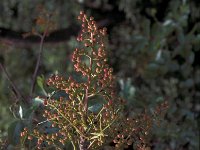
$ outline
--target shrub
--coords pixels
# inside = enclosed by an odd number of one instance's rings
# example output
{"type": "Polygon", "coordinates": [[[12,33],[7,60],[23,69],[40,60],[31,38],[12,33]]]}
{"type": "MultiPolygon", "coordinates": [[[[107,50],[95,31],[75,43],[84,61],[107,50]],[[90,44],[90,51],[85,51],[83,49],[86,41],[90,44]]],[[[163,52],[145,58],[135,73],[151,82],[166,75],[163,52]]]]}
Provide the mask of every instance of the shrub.
{"type": "Polygon", "coordinates": [[[191,150],[199,148],[199,133],[195,131],[199,130],[199,92],[199,58],[200,27],[198,22],[199,14],[195,11],[196,7],[199,7],[195,1],[180,1],[176,0],[168,1],[154,1],[152,0],[150,5],[146,5],[141,1],[133,1],[129,0],[129,6],[126,1],[120,0],[123,5],[122,9],[125,9],[126,15],[130,19],[129,23],[125,22],[116,26],[111,35],[111,41],[114,55],[113,66],[114,70],[119,70],[118,74],[125,79],[122,87],[126,88],[126,92],[121,91],[125,98],[128,92],[130,98],[126,98],[132,105],[134,110],[145,106],[152,107],[158,101],[168,98],[170,107],[167,112],[166,116],[166,120],[162,122],[163,126],[159,129],[153,130],[154,137],[152,139],[153,146],[155,150],[166,149],[189,149],[191,150]],[[160,2],[166,7],[161,7],[160,2]],[[131,89],[134,89],[134,93],[131,93],[131,89]],[[131,79],[126,80],[127,76],[131,79]],[[145,14],[140,14],[142,12],[145,14]]]}
{"type": "Polygon", "coordinates": [[[32,146],[35,146],[39,149],[47,147],[54,147],[58,149],[66,148],[68,142],[72,144],[74,149],[79,149],[83,150],[88,149],[99,149],[106,145],[114,145],[116,149],[123,149],[131,145],[138,149],[143,149],[148,146],[148,135],[153,122],[154,116],[162,112],[161,107],[166,107],[166,102],[156,109],[152,116],[145,113],[139,114],[132,116],[128,116],[124,110],[125,101],[117,96],[115,90],[115,84],[112,67],[111,69],[107,62],[105,38],[106,36],[106,28],[98,29],[96,23],[93,19],[93,17],[88,18],[82,11],[78,17],[78,18],[82,23],[82,31],[76,40],[80,42],[80,46],[74,50],[71,60],[74,64],[74,70],[80,77],[76,80],[71,76],[67,79],[60,75],[52,75],[47,81],[48,86],[54,91],[45,98],[40,98],[43,102],[44,107],[43,118],[44,121],[38,122],[36,126],[32,127],[25,127],[21,135],[21,144],[26,147],[27,145],[26,138],[32,141],[32,146]]]}

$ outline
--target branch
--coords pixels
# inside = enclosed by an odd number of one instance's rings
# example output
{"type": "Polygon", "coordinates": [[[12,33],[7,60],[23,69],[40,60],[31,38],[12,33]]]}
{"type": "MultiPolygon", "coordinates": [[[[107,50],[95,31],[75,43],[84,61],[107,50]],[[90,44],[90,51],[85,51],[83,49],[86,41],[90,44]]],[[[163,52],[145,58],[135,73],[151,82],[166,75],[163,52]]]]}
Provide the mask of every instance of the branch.
{"type": "Polygon", "coordinates": [[[88,144],[86,140],[81,136],[80,137],[79,149],[82,150],[88,150],[88,147],[87,149],[88,145],[88,144]]]}
{"type": "MultiPolygon", "coordinates": [[[[26,38],[24,38],[23,39],[22,34],[26,32],[15,31],[10,29],[2,28],[0,26],[0,43],[7,45],[13,46],[21,48],[28,48],[38,44],[39,43],[41,39],[38,37],[34,36],[30,36],[26,38]]],[[[67,28],[63,29],[59,29],[49,33],[48,37],[45,38],[45,43],[48,44],[53,44],[65,42],[69,40],[72,36],[77,36],[80,31],[80,27],[76,25],[72,25],[67,28]]],[[[99,28],[106,27],[114,25],[116,21],[108,18],[106,19],[98,20],[97,25],[99,28]]]]}
{"type": "MultiPolygon", "coordinates": [[[[3,65],[4,64],[0,63],[0,67],[1,69],[5,74],[7,79],[10,83],[13,89],[15,94],[18,99],[22,98],[22,96],[20,92],[15,84],[11,79],[6,69],[3,65]]],[[[16,99],[16,101],[17,101],[17,100],[16,99]]]]}
{"type": "MultiPolygon", "coordinates": [[[[22,47],[28,48],[38,44],[41,40],[42,39],[38,37],[33,35],[29,36],[30,37],[23,38],[23,36],[22,35],[26,32],[22,31],[15,31],[10,29],[2,28],[0,26],[0,43],[21,48],[22,47]]],[[[50,33],[49,33],[48,37],[45,38],[45,43],[55,44],[56,43],[64,42],[70,39],[71,36],[76,36],[79,30],[79,26],[78,28],[75,24],[75,26],[70,26],[69,28],[61,29],[54,31],[50,33]]],[[[43,34],[42,32],[41,35],[43,34]]]]}
{"type": "Polygon", "coordinates": [[[41,35],[40,39],[41,37],[39,52],[37,61],[34,72],[32,81],[30,94],[30,98],[32,98],[32,95],[34,91],[36,79],[37,75],[41,60],[42,52],[43,50],[44,40],[46,36],[48,30],[48,26],[47,28],[44,32],[43,35],[41,35]]]}

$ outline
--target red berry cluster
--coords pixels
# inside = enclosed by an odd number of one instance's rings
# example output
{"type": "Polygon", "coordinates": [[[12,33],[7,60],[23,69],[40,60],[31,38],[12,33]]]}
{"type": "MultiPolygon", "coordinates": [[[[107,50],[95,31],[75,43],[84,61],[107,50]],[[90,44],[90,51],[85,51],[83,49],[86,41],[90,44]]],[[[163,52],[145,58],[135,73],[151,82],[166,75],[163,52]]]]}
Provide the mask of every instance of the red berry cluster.
{"type": "Polygon", "coordinates": [[[149,131],[152,125],[152,119],[146,114],[142,114],[144,115],[138,115],[137,117],[131,118],[121,118],[120,123],[115,126],[113,132],[116,133],[116,134],[113,141],[115,143],[115,147],[117,147],[117,149],[124,149],[131,145],[135,146],[136,149],[141,150],[148,145],[148,137],[149,131]]]}
{"type": "Polygon", "coordinates": [[[27,139],[31,140],[36,137],[37,141],[37,145],[38,149],[48,145],[53,146],[64,145],[59,147],[62,148],[69,140],[71,142],[75,149],[82,149],[82,147],[86,147],[86,149],[95,149],[112,142],[115,144],[116,149],[122,149],[139,141],[138,149],[142,147],[146,144],[145,140],[149,129],[151,126],[152,119],[146,114],[130,119],[125,117],[123,110],[124,101],[115,95],[113,71],[107,63],[105,40],[106,34],[106,28],[98,29],[97,25],[92,16],[89,19],[82,11],[78,17],[78,18],[82,23],[82,31],[77,39],[80,43],[80,47],[75,49],[72,55],[72,61],[74,64],[74,69],[77,73],[81,73],[80,80],[79,82],[70,77],[66,80],[64,77],[57,75],[50,77],[47,81],[47,85],[55,88],[55,91],[65,91],[67,96],[61,96],[57,99],[51,96],[43,100],[45,108],[43,115],[47,122],[51,124],[50,128],[57,129],[56,132],[48,133],[40,129],[39,125],[32,131],[25,128],[21,135],[22,136],[29,135],[27,139]],[[94,100],[100,100],[94,104],[94,100]]]}

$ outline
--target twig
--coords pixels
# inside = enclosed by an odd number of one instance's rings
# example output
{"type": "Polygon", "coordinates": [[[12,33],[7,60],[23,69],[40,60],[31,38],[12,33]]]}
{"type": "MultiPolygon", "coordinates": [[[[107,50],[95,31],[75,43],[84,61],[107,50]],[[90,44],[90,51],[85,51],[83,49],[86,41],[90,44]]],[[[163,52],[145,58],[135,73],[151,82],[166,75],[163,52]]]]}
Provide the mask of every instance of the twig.
{"type": "Polygon", "coordinates": [[[88,145],[86,139],[85,139],[81,136],[80,137],[79,149],[82,150],[88,150],[88,147],[87,149],[88,145]]]}
{"type": "MultiPolygon", "coordinates": [[[[37,38],[33,35],[30,36],[26,38],[24,38],[21,36],[25,31],[20,32],[5,28],[0,27],[0,42],[4,44],[9,46],[13,46],[19,48],[29,48],[38,44],[41,40],[40,38],[37,38]]],[[[69,40],[72,36],[77,36],[77,32],[78,34],[80,32],[80,28],[76,25],[72,25],[68,27],[63,29],[59,29],[51,32],[52,33],[49,33],[48,37],[45,38],[45,43],[50,45],[61,44],[59,43],[64,43],[69,40]]],[[[106,27],[111,26],[116,22],[115,20],[113,21],[109,18],[105,19],[104,19],[97,21],[97,24],[98,28],[106,27]]]]}
{"type": "Polygon", "coordinates": [[[15,94],[17,95],[15,96],[19,99],[20,98],[22,98],[22,96],[20,92],[15,84],[11,79],[6,69],[3,65],[4,64],[0,63],[0,67],[1,69],[5,74],[7,79],[10,83],[13,89],[15,94]]]}
{"type": "Polygon", "coordinates": [[[41,60],[42,53],[43,49],[44,41],[45,38],[47,33],[47,28],[44,33],[40,36],[41,40],[40,41],[40,45],[38,57],[34,72],[32,80],[31,89],[30,94],[30,98],[32,98],[32,95],[34,91],[36,79],[37,75],[41,60]]]}
{"type": "Polygon", "coordinates": [[[37,32],[32,35],[35,35],[40,37],[40,42],[39,51],[36,64],[32,80],[30,95],[29,95],[31,99],[35,88],[35,84],[37,76],[37,75],[39,68],[41,60],[42,52],[43,52],[44,40],[47,35],[49,31],[50,25],[50,19],[49,17],[51,16],[48,16],[48,19],[45,25],[46,26],[44,31],[43,34],[41,34],[37,33],[37,32]]]}

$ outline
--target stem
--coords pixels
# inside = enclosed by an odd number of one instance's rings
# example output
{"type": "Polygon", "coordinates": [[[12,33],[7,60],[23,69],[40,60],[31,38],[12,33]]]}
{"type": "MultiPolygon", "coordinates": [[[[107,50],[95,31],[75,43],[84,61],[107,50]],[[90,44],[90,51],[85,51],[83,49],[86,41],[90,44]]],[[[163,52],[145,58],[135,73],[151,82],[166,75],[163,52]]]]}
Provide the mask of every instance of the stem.
{"type": "Polygon", "coordinates": [[[82,150],[88,150],[88,148],[86,147],[88,147],[86,143],[86,140],[81,136],[80,135],[80,140],[79,149],[82,150]]]}
{"type": "MultiPolygon", "coordinates": [[[[93,59],[94,46],[93,37],[93,33],[91,33],[91,42],[92,40],[91,47],[91,57],[89,57],[89,70],[90,72],[88,76],[88,82],[87,87],[85,93],[84,106],[85,114],[85,118],[84,118],[87,125],[88,111],[88,106],[89,94],[89,90],[91,82],[92,71],[93,59]]],[[[80,141],[79,146],[80,150],[88,150],[88,144],[87,140],[83,138],[84,137],[80,135],[80,141]]]]}
{"type": "Polygon", "coordinates": [[[14,91],[14,92],[19,100],[20,97],[21,99],[22,97],[22,96],[20,92],[15,84],[11,79],[6,69],[3,65],[3,64],[0,63],[0,67],[1,69],[5,74],[7,79],[10,83],[14,91]]]}
{"type": "MultiPolygon", "coordinates": [[[[88,77],[88,86],[86,90],[86,93],[84,103],[85,108],[84,108],[86,112],[86,118],[87,118],[88,104],[89,93],[89,89],[91,82],[92,67],[93,63],[92,59],[93,59],[94,46],[94,42],[92,42],[91,45],[91,57],[89,57],[89,59],[90,63],[89,61],[90,66],[89,67],[90,73],[88,77]]],[[[91,33],[91,41],[93,41],[93,33],[91,33]]]]}
{"type": "Polygon", "coordinates": [[[71,140],[72,145],[74,150],[78,150],[76,148],[75,142],[74,144],[73,140],[71,140]]]}
{"type": "Polygon", "coordinates": [[[56,106],[49,104],[49,106],[50,106],[56,110],[66,121],[68,121],[71,126],[74,127],[74,128],[78,134],[79,134],[83,137],[86,138],[88,137],[84,136],[80,130],[67,118],[56,106]]]}
{"type": "MultiPolygon", "coordinates": [[[[89,93],[89,88],[91,83],[91,79],[92,67],[92,56],[90,59],[90,66],[89,67],[90,73],[88,77],[88,86],[86,90],[85,101],[84,102],[85,106],[86,116],[87,116],[88,105],[89,93]]],[[[92,55],[92,54],[91,53],[91,55],[92,55]]]]}
{"type": "Polygon", "coordinates": [[[34,72],[32,80],[31,89],[30,94],[30,98],[32,98],[32,95],[34,91],[36,79],[37,75],[41,60],[42,53],[44,44],[44,40],[46,36],[48,30],[48,26],[41,37],[40,35],[41,38],[39,52],[37,61],[34,72]]]}

